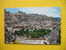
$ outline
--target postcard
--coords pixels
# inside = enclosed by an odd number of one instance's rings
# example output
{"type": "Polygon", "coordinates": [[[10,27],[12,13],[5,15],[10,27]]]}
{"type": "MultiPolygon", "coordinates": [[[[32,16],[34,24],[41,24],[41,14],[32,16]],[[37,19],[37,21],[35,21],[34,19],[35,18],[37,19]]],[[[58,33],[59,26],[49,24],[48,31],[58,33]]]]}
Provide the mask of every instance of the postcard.
{"type": "Polygon", "coordinates": [[[5,24],[4,29],[5,27],[5,43],[10,44],[40,44],[49,45],[56,44],[54,45],[61,44],[61,34],[60,36],[61,32],[61,27],[60,29],[61,24],[60,21],[61,23],[60,9],[60,7],[23,7],[21,8],[5,8],[4,11],[4,15],[5,19],[4,20],[5,24]]]}

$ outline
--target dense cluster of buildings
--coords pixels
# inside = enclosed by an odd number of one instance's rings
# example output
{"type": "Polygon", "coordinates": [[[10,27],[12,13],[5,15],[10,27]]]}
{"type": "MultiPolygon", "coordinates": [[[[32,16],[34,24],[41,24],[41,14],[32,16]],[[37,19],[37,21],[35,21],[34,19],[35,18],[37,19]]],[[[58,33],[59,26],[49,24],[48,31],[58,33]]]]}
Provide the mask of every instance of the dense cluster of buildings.
{"type": "MultiPolygon", "coordinates": [[[[49,17],[45,15],[35,14],[27,14],[23,12],[19,11],[16,13],[12,13],[8,11],[5,10],[5,29],[6,29],[11,32],[14,33],[16,31],[14,30],[19,30],[23,28],[27,29],[25,28],[32,29],[48,29],[52,30],[52,31],[48,37],[49,37],[49,39],[54,41],[53,44],[56,43],[57,43],[57,41],[59,37],[58,38],[59,34],[60,23],[60,19],[58,19],[58,21],[54,18],[53,17],[49,17]]],[[[5,34],[10,36],[8,32],[8,35],[7,33],[5,34]]],[[[7,31],[6,30],[6,32],[7,32],[7,31]]],[[[6,41],[9,39],[5,38],[8,39],[6,41]]],[[[51,42],[52,44],[52,41],[51,42]]]]}

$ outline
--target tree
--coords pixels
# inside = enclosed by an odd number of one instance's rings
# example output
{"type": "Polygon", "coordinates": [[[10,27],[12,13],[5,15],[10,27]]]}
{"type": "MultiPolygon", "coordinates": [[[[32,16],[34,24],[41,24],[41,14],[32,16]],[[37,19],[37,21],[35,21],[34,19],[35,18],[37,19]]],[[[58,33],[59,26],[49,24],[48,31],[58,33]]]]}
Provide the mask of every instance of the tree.
{"type": "Polygon", "coordinates": [[[16,31],[16,34],[20,36],[22,36],[26,35],[27,37],[31,36],[33,38],[45,37],[43,36],[46,35],[50,33],[52,31],[48,29],[40,29],[38,30],[36,29],[32,31],[29,31],[29,29],[26,29],[25,32],[23,28],[22,30],[18,31],[16,31]]]}

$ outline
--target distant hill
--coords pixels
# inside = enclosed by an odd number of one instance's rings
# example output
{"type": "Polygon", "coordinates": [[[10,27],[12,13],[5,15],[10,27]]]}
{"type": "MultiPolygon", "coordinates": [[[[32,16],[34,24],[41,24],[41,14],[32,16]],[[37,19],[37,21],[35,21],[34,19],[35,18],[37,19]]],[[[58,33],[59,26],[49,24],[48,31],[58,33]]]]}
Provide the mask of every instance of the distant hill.
{"type": "Polygon", "coordinates": [[[56,21],[60,22],[61,18],[59,17],[54,17],[55,21],[56,21]]]}
{"type": "Polygon", "coordinates": [[[60,18],[59,17],[53,18],[55,17],[50,17],[46,15],[34,14],[27,14],[24,12],[20,12],[20,11],[14,14],[9,12],[5,11],[5,15],[6,19],[5,17],[6,21],[5,19],[6,23],[5,21],[6,24],[11,26],[15,24],[20,24],[24,22],[28,23],[34,21],[39,21],[37,22],[43,21],[47,21],[45,20],[49,21],[50,20],[60,22],[60,18]],[[6,15],[7,14],[9,15],[6,15]]]}

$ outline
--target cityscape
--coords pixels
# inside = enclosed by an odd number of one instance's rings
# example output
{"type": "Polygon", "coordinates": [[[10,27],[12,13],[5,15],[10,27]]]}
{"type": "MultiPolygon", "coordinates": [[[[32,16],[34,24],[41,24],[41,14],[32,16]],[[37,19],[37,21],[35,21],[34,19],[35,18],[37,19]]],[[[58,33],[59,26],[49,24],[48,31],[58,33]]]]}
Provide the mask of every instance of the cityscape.
{"type": "Polygon", "coordinates": [[[54,44],[52,45],[56,44],[60,44],[61,42],[61,22],[60,11],[60,7],[30,7],[26,8],[5,8],[4,11],[5,20],[4,18],[5,23],[5,27],[4,25],[5,31],[5,43],[10,44],[42,44],[49,45],[54,44]]]}

